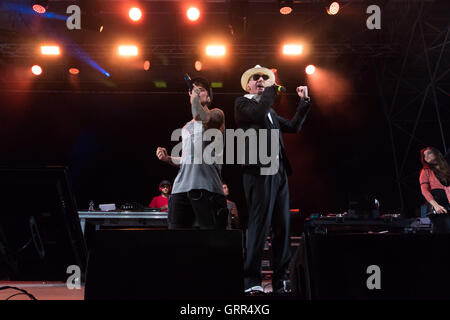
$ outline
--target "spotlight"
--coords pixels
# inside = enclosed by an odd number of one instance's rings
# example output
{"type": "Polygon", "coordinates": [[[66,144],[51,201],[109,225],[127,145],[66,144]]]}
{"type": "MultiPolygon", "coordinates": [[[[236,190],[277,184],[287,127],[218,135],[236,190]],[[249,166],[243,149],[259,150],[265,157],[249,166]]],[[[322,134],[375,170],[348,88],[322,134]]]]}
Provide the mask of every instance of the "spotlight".
{"type": "Polygon", "coordinates": [[[60,55],[60,50],[59,46],[41,46],[41,54],[44,55],[60,55]]]}
{"type": "Polygon", "coordinates": [[[135,46],[126,45],[122,45],[118,47],[118,54],[121,56],[137,56],[138,54],[138,48],[135,46]]]}
{"type": "Polygon", "coordinates": [[[311,75],[315,72],[315,68],[316,69],[314,65],[309,65],[305,68],[305,72],[309,75],[311,75]]]}
{"type": "Polygon", "coordinates": [[[328,8],[327,6],[327,13],[330,15],[335,15],[339,12],[340,8],[340,6],[338,2],[332,2],[329,6],[328,8]]]}
{"type": "Polygon", "coordinates": [[[77,75],[81,72],[80,71],[79,69],[75,67],[71,67],[70,69],[69,67],[69,73],[73,75],[77,75]]]}
{"type": "Polygon", "coordinates": [[[226,52],[226,50],[225,46],[221,45],[208,45],[206,48],[206,55],[208,56],[217,57],[224,56],[226,52]]]}
{"type": "Polygon", "coordinates": [[[32,1],[32,7],[34,11],[40,14],[44,14],[46,11],[48,7],[48,1],[46,0],[44,1],[40,0],[42,1],[32,1]]]}
{"type": "Polygon", "coordinates": [[[198,60],[197,60],[194,65],[196,71],[201,71],[202,69],[202,62],[198,60]]]}
{"type": "Polygon", "coordinates": [[[293,10],[293,0],[279,0],[279,3],[280,13],[285,15],[290,14],[293,10]]]}
{"type": "Polygon", "coordinates": [[[283,54],[286,55],[292,55],[290,56],[296,55],[300,55],[302,52],[302,45],[296,44],[285,44],[283,47],[283,54]]]}
{"type": "Polygon", "coordinates": [[[34,65],[31,67],[31,71],[34,75],[38,76],[42,74],[42,68],[38,65],[34,65]]]}
{"type": "Polygon", "coordinates": [[[135,7],[134,7],[129,10],[129,16],[132,21],[136,22],[140,20],[142,16],[142,12],[139,8],[135,7]]]}
{"type": "Polygon", "coordinates": [[[144,70],[147,71],[150,69],[150,62],[151,61],[147,60],[145,61],[144,62],[144,70]]]}
{"type": "Polygon", "coordinates": [[[191,21],[195,21],[199,19],[200,15],[200,10],[198,8],[194,7],[190,7],[187,11],[186,13],[189,20],[191,21]]]}

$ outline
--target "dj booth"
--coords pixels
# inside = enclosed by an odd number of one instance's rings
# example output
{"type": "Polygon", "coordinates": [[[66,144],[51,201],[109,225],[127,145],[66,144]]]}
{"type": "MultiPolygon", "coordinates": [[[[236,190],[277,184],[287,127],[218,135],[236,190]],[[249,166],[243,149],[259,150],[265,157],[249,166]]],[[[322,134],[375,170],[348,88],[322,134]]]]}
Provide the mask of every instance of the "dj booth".
{"type": "Polygon", "coordinates": [[[345,215],[336,214],[338,215],[332,215],[322,216],[315,218],[310,218],[306,219],[304,227],[305,233],[310,234],[331,234],[335,233],[344,234],[354,234],[365,233],[369,234],[378,233],[429,233],[431,230],[431,223],[429,218],[404,218],[397,214],[389,214],[383,215],[377,218],[367,219],[356,217],[348,217],[345,215]]]}
{"type": "Polygon", "coordinates": [[[117,211],[78,211],[78,215],[83,233],[85,233],[86,225],[88,223],[94,225],[96,230],[98,230],[102,227],[150,227],[167,228],[168,225],[167,220],[167,213],[159,210],[130,211],[126,210],[124,211],[121,210],[117,211]]]}

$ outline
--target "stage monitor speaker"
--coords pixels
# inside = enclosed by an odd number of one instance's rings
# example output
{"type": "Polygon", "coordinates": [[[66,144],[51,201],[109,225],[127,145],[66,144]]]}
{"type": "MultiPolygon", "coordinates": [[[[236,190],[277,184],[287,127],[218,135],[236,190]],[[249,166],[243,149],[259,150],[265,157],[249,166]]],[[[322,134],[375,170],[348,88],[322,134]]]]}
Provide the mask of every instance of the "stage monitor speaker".
{"type": "Polygon", "coordinates": [[[305,298],[310,299],[361,299],[365,300],[378,299],[388,300],[397,299],[450,299],[450,235],[414,234],[353,234],[333,235],[309,234],[298,250],[291,275],[294,275],[294,291],[305,298]]]}
{"type": "Polygon", "coordinates": [[[113,230],[101,230],[96,232],[93,248],[89,255],[85,288],[85,300],[112,300],[121,299],[130,300],[221,299],[238,298],[242,296],[244,291],[243,282],[242,232],[238,230],[136,230],[117,229],[113,230]]]}
{"type": "Polygon", "coordinates": [[[62,167],[16,168],[0,167],[0,279],[4,278],[14,281],[66,281],[70,275],[67,271],[68,267],[72,265],[78,266],[83,274],[87,261],[87,251],[79,220],[75,201],[72,193],[68,170],[62,167]]]}

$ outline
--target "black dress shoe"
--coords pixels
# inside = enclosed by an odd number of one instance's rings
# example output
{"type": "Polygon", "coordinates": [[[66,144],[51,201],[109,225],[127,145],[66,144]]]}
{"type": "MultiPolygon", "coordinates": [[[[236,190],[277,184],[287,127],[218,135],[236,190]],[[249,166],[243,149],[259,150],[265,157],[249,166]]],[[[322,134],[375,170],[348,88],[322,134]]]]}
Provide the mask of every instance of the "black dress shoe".
{"type": "Polygon", "coordinates": [[[286,294],[290,294],[292,293],[291,282],[288,280],[284,280],[283,282],[283,286],[275,289],[274,287],[273,293],[276,294],[284,295],[286,294]]]}
{"type": "Polygon", "coordinates": [[[262,296],[266,294],[261,286],[254,286],[250,288],[244,291],[247,296],[262,296]]]}
{"type": "Polygon", "coordinates": [[[257,290],[252,290],[245,292],[245,295],[248,296],[264,296],[267,294],[263,291],[257,290]]]}

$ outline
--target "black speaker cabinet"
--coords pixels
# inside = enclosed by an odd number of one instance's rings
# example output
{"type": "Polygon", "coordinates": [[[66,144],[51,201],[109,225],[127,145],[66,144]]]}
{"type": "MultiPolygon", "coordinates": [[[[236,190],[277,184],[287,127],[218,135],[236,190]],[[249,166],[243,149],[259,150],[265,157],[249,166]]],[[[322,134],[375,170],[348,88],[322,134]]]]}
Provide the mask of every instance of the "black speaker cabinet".
{"type": "Polygon", "coordinates": [[[89,256],[85,288],[85,299],[90,300],[118,299],[137,300],[221,299],[238,298],[244,294],[243,279],[242,234],[239,230],[121,230],[101,230],[96,233],[95,242],[89,256]]]}
{"type": "Polygon", "coordinates": [[[70,266],[76,265],[84,272],[86,267],[87,257],[87,249],[81,228],[75,199],[73,197],[69,171],[64,167],[44,167],[22,168],[0,167],[0,277],[13,281],[66,281],[69,276],[66,269],[70,266]]]}
{"type": "Polygon", "coordinates": [[[399,299],[450,299],[450,235],[416,234],[340,234],[331,235],[317,234],[308,234],[295,256],[294,269],[290,272],[294,279],[295,291],[308,299],[382,299],[386,300],[399,299]]]}

